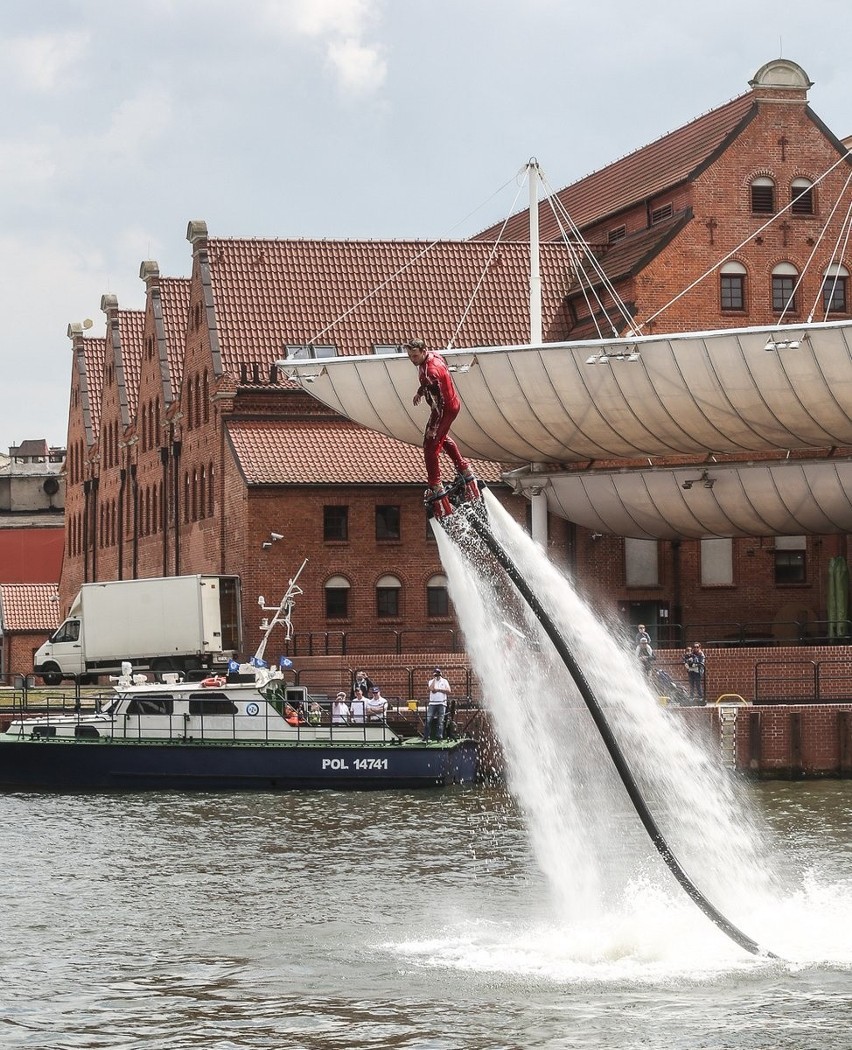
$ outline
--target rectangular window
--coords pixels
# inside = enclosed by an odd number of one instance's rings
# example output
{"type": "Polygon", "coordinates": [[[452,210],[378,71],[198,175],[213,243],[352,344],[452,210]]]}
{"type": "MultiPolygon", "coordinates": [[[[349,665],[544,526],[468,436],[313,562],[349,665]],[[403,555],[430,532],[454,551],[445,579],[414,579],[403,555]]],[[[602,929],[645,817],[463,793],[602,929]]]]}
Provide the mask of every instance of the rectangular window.
{"type": "Polygon", "coordinates": [[[745,306],[744,292],[745,280],[744,276],[739,274],[721,274],[720,280],[721,310],[744,310],[745,306]]]}
{"type": "Polygon", "coordinates": [[[673,211],[673,207],[671,203],[667,204],[652,210],[650,220],[652,226],[672,217],[673,211]]]}
{"type": "Polygon", "coordinates": [[[349,588],[325,587],[325,614],[327,619],[340,619],[348,617],[348,604],[349,588]]]}
{"type": "Polygon", "coordinates": [[[400,600],[400,587],[377,587],[376,592],[376,606],[378,618],[386,618],[390,617],[395,618],[399,616],[400,600]]]}
{"type": "Polygon", "coordinates": [[[348,506],[326,505],[323,509],[323,537],[325,541],[348,541],[348,506]]]}
{"type": "Polygon", "coordinates": [[[825,278],[822,291],[823,295],[823,309],[825,313],[847,313],[847,278],[842,276],[829,276],[825,278]]]}
{"type": "Polygon", "coordinates": [[[720,539],[705,539],[701,541],[700,549],[701,565],[701,584],[706,587],[715,586],[729,586],[733,584],[733,541],[727,537],[720,539]]]}
{"type": "Polygon", "coordinates": [[[772,275],[772,307],[774,312],[796,311],[795,285],[796,279],[794,275],[772,275]]]}
{"type": "Polygon", "coordinates": [[[427,588],[427,615],[430,617],[445,617],[449,615],[449,601],[447,587],[439,586],[433,587],[431,586],[427,588]]]}
{"type": "Polygon", "coordinates": [[[398,354],[405,352],[404,344],[400,343],[374,343],[372,348],[375,355],[384,356],[398,354]]]}
{"type": "Polygon", "coordinates": [[[376,540],[397,540],[401,538],[400,517],[400,507],[392,505],[377,505],[376,510],[376,540]]]}
{"type": "Polygon", "coordinates": [[[658,541],[625,538],[625,578],[627,587],[646,587],[659,585],[658,541]]]}
{"type": "Polygon", "coordinates": [[[794,584],[806,583],[806,536],[778,536],[775,541],[775,585],[794,584]]]}

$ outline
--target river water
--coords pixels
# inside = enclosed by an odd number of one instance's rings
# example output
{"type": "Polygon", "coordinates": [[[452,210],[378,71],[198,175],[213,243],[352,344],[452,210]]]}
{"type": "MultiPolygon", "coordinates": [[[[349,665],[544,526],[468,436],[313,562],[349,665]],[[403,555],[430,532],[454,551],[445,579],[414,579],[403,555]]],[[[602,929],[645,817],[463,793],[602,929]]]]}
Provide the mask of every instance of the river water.
{"type": "Polygon", "coordinates": [[[531,540],[494,506],[488,506],[492,527],[579,661],[659,827],[684,869],[716,909],[765,951],[753,956],[728,937],[686,896],[650,843],[572,678],[504,577],[481,554],[476,542],[438,540],[465,640],[505,754],[508,784],[429,792],[242,794],[12,794],[0,796],[0,848],[4,888],[0,936],[0,1048],[162,1050],[352,1050],[363,1047],[414,1050],[851,1050],[852,1030],[852,781],[752,784],[727,774],[715,749],[662,708],[643,680],[617,624],[602,624],[531,540]]]}
{"type": "MultiPolygon", "coordinates": [[[[756,922],[785,962],[749,956],[717,931],[684,895],[653,855],[623,901],[593,923],[563,923],[518,808],[504,790],[490,787],[414,792],[214,795],[7,795],[0,798],[0,855],[3,859],[1,1047],[6,1048],[132,1048],[230,1050],[249,1048],[575,1048],[720,1050],[849,1048],[852,1043],[852,782],[744,784],[740,789],[775,838],[791,891],[780,903],[773,897],[774,923],[756,922]]],[[[610,828],[614,844],[632,841],[633,828],[610,828]]]]}

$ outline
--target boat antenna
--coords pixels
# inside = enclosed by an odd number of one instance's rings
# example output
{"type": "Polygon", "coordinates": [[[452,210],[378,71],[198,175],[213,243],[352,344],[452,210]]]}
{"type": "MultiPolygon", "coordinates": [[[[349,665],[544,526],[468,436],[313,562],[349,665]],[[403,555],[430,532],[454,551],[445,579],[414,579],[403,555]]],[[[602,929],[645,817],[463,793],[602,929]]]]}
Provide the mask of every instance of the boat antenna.
{"type": "Polygon", "coordinates": [[[296,597],[304,593],[296,582],[307,564],[308,559],[306,558],[293,578],[289,580],[288,587],[278,606],[266,606],[264,596],[259,596],[258,603],[264,612],[274,612],[272,619],[264,618],[260,626],[264,633],[252,662],[256,664],[263,659],[266,647],[273,628],[280,623],[285,626],[285,641],[289,642],[292,637],[292,624],[291,619],[296,597]]]}

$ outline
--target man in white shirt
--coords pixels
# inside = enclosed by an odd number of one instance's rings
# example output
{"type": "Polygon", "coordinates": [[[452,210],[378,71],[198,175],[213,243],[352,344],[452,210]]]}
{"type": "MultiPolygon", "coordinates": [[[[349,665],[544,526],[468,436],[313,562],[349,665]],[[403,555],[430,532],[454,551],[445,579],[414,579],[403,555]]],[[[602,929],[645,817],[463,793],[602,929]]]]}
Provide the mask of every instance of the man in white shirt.
{"type": "Polygon", "coordinates": [[[387,701],[381,694],[380,687],[373,685],[370,696],[366,703],[366,710],[368,721],[379,721],[385,718],[388,706],[387,701]]]}
{"type": "Polygon", "coordinates": [[[436,732],[436,741],[442,741],[448,700],[451,689],[449,682],[443,676],[440,668],[435,668],[434,673],[428,684],[429,694],[423,742],[430,742],[433,721],[437,723],[436,732]]]}
{"type": "Polygon", "coordinates": [[[346,701],[346,693],[341,690],[337,695],[332,707],[332,723],[337,724],[346,724],[350,722],[350,712],[349,707],[346,701]]]}

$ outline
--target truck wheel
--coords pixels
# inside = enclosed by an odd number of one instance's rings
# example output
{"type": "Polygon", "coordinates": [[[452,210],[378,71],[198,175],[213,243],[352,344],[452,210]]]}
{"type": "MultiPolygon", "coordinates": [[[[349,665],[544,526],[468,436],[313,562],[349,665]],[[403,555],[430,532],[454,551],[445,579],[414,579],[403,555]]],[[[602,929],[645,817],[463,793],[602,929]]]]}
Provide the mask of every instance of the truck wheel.
{"type": "Polygon", "coordinates": [[[45,685],[52,686],[56,686],[61,684],[63,677],[57,665],[47,665],[40,675],[45,685]]]}

